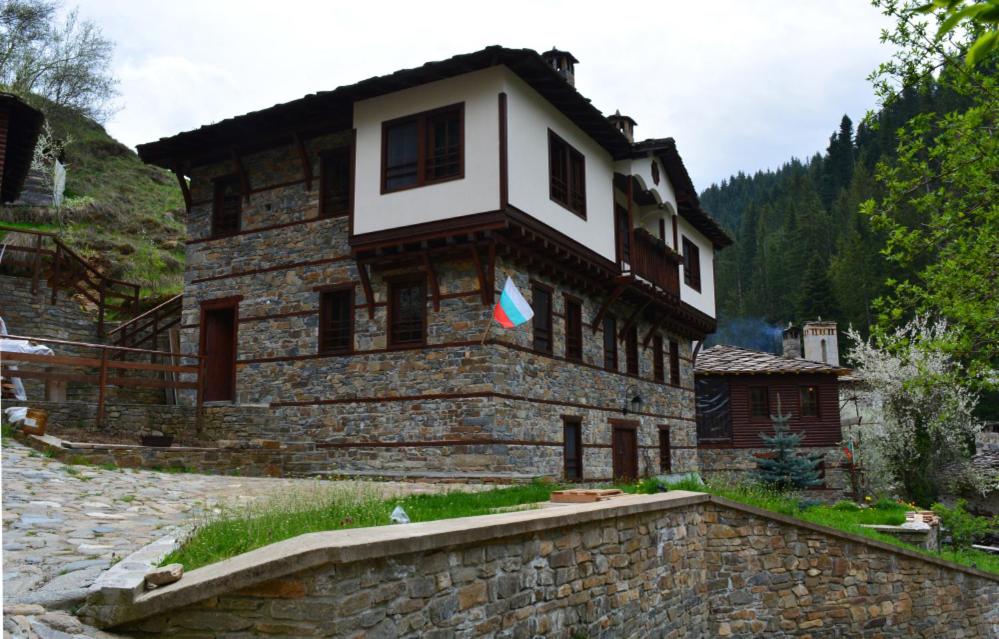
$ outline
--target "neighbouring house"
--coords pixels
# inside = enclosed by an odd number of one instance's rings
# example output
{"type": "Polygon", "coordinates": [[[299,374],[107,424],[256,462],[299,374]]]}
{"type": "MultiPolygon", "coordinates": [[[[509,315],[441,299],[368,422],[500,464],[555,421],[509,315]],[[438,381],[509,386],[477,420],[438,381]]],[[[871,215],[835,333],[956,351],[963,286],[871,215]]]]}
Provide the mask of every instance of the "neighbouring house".
{"type": "Polygon", "coordinates": [[[43,113],[24,102],[20,97],[10,93],[0,92],[0,204],[11,203],[18,199],[21,194],[32,163],[35,148],[44,120],[43,113]]]}
{"type": "Polygon", "coordinates": [[[700,352],[696,358],[695,375],[697,410],[697,437],[701,471],[707,476],[745,477],[756,469],[758,459],[769,452],[759,434],[771,434],[773,430],[771,414],[791,415],[791,431],[804,434],[802,453],[820,453],[824,457],[820,468],[825,480],[824,489],[841,492],[849,491],[851,483],[842,445],[839,378],[850,371],[838,365],[836,326],[834,322],[805,323],[805,355],[801,356],[801,330],[792,326],[784,331],[784,356],[729,345],[717,345],[700,352]]]}
{"type": "Polygon", "coordinates": [[[139,146],[142,160],[175,171],[188,206],[188,237],[181,345],[206,356],[204,400],[217,405],[261,406],[272,415],[270,436],[313,443],[327,454],[325,472],[357,475],[515,479],[541,475],[588,481],[697,467],[691,344],[715,329],[713,254],[732,242],[702,207],[672,138],[634,141],[635,121],[618,113],[605,117],[574,86],[576,59],[566,52],[493,47],[316,94],[139,146]],[[532,321],[514,330],[487,329],[497,293],[510,276],[536,312],[532,321]]]}

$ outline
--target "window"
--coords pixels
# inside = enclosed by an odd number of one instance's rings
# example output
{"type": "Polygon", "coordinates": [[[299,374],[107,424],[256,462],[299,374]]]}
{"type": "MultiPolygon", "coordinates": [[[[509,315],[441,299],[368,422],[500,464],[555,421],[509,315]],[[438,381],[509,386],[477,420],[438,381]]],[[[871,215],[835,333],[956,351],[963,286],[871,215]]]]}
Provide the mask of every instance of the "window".
{"type": "Polygon", "coordinates": [[[658,221],[658,225],[659,239],[665,242],[666,240],[666,222],[665,218],[660,218],[658,221]]]}
{"type": "Polygon", "coordinates": [[[638,338],[637,327],[633,326],[627,330],[625,337],[626,355],[626,365],[627,373],[633,375],[639,375],[638,338]]]}
{"type": "Polygon", "coordinates": [[[603,346],[604,366],[606,370],[617,371],[617,351],[616,328],[616,319],[611,315],[606,315],[603,320],[603,346]]]}
{"type": "Polygon", "coordinates": [[[585,161],[582,154],[549,129],[550,190],[550,198],[581,217],[586,218],[585,171],[585,161]]]}
{"type": "Polygon", "coordinates": [[[671,473],[671,459],[670,432],[668,427],[660,425],[659,434],[660,473],[671,473]]]}
{"type": "Polygon", "coordinates": [[[463,104],[459,104],[383,123],[383,169],[382,192],[390,192],[463,177],[463,104]]]}
{"type": "Polygon", "coordinates": [[[538,352],[549,354],[553,353],[552,326],[552,299],[551,290],[535,283],[532,288],[533,315],[533,349],[538,352]]]}
{"type": "Polygon", "coordinates": [[[565,301],[565,324],[566,332],[565,341],[565,358],[582,362],[583,356],[582,307],[580,301],[566,296],[565,301]]]}
{"type": "Polygon", "coordinates": [[[730,393],[728,383],[725,378],[712,376],[700,376],[695,379],[695,395],[698,442],[707,442],[730,441],[732,436],[732,419],[730,407],[730,393]]]}
{"type": "Polygon", "coordinates": [[[665,382],[665,377],[664,346],[662,335],[655,335],[653,338],[653,376],[655,381],[660,382],[665,382]]]}
{"type": "Polygon", "coordinates": [[[817,386],[805,386],[800,388],[800,403],[801,415],[804,417],[819,417],[819,392],[817,386]]]}
{"type": "Polygon", "coordinates": [[[659,185],[660,181],[660,173],[658,163],[654,160],[652,160],[651,167],[651,176],[655,185],[659,185]]]}
{"type": "Polygon", "coordinates": [[[677,342],[671,340],[669,343],[670,347],[670,384],[676,386],[680,386],[680,370],[679,347],[677,342]]]}
{"type": "Polygon", "coordinates": [[[212,221],[212,236],[223,236],[238,233],[240,228],[242,196],[239,176],[232,175],[216,179],[214,183],[214,199],[212,221]]]}
{"type": "Polygon", "coordinates": [[[684,277],[685,284],[696,290],[701,291],[700,263],[698,247],[692,242],[688,238],[684,237],[682,242],[684,277]]]}
{"type": "Polygon", "coordinates": [[[563,447],[564,451],[564,473],[566,481],[578,481],[583,479],[583,468],[581,426],[581,417],[563,417],[564,427],[563,447]]]}
{"type": "Polygon", "coordinates": [[[351,147],[344,147],[325,152],[321,155],[320,170],[320,217],[330,217],[348,214],[351,208],[352,182],[351,170],[352,156],[351,147]]]}
{"type": "Polygon", "coordinates": [[[353,346],[353,285],[344,288],[320,292],[319,343],[319,353],[349,353],[353,346]]]}
{"type": "Polygon", "coordinates": [[[749,388],[750,410],[750,416],[754,418],[769,418],[770,413],[768,389],[765,387],[755,386],[749,388]]]}
{"type": "Polygon", "coordinates": [[[389,287],[389,346],[419,345],[425,343],[426,315],[426,282],[424,277],[417,279],[409,279],[390,282],[389,287]]]}

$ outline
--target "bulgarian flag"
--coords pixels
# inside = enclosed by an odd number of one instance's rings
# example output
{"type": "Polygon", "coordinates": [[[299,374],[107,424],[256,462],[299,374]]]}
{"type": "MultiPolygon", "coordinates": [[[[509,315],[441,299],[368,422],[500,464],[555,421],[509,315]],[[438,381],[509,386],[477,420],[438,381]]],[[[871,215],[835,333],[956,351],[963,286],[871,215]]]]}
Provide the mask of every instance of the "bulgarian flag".
{"type": "Polygon", "coordinates": [[[507,277],[500,298],[493,311],[493,319],[505,328],[511,328],[523,324],[532,318],[534,313],[531,307],[518,290],[511,278],[507,277]]]}

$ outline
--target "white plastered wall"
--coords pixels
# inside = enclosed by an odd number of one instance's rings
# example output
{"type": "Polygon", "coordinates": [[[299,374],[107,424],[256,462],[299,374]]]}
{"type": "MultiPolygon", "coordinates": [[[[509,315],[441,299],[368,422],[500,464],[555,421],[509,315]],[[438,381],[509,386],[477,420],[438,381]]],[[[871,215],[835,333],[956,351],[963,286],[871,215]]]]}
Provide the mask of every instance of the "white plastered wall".
{"type": "Polygon", "coordinates": [[[613,163],[610,154],[584,133],[572,122],[512,72],[505,71],[508,111],[509,204],[517,208],[611,260],[616,259],[613,226],[613,163]],[[548,135],[549,128],[585,156],[586,203],[587,219],[583,219],[551,199],[549,194],[548,135]]]}
{"type": "Polygon", "coordinates": [[[353,114],[356,135],[354,233],[361,234],[499,209],[499,169],[498,94],[503,90],[504,70],[501,66],[487,69],[356,102],[353,114]],[[383,194],[381,188],[382,122],[450,105],[464,102],[464,178],[383,194]]]}

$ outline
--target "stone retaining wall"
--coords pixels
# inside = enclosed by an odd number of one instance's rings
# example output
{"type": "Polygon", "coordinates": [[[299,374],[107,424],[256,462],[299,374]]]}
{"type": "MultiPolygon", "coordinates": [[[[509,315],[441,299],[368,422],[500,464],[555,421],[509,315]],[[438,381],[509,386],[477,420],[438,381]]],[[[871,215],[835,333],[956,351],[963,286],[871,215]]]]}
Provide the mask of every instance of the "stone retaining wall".
{"type": "Polygon", "coordinates": [[[142,595],[106,586],[89,599],[84,614],[99,624],[133,636],[203,637],[225,632],[244,637],[303,636],[344,637],[814,637],[995,637],[999,631],[999,577],[892,546],[702,494],[678,491],[661,495],[626,496],[598,504],[554,505],[537,510],[427,523],[311,534],[279,543],[188,573],[180,582],[142,595]]]}
{"type": "MultiPolygon", "coordinates": [[[[736,481],[748,479],[758,468],[758,456],[772,452],[764,448],[753,449],[747,448],[712,448],[702,447],[697,450],[701,475],[707,479],[715,478],[724,481],[736,481]]],[[[836,500],[851,497],[851,486],[848,468],[844,466],[842,449],[831,447],[806,447],[801,449],[802,454],[818,453],[822,455],[824,484],[809,493],[823,499],[836,500]]]]}

